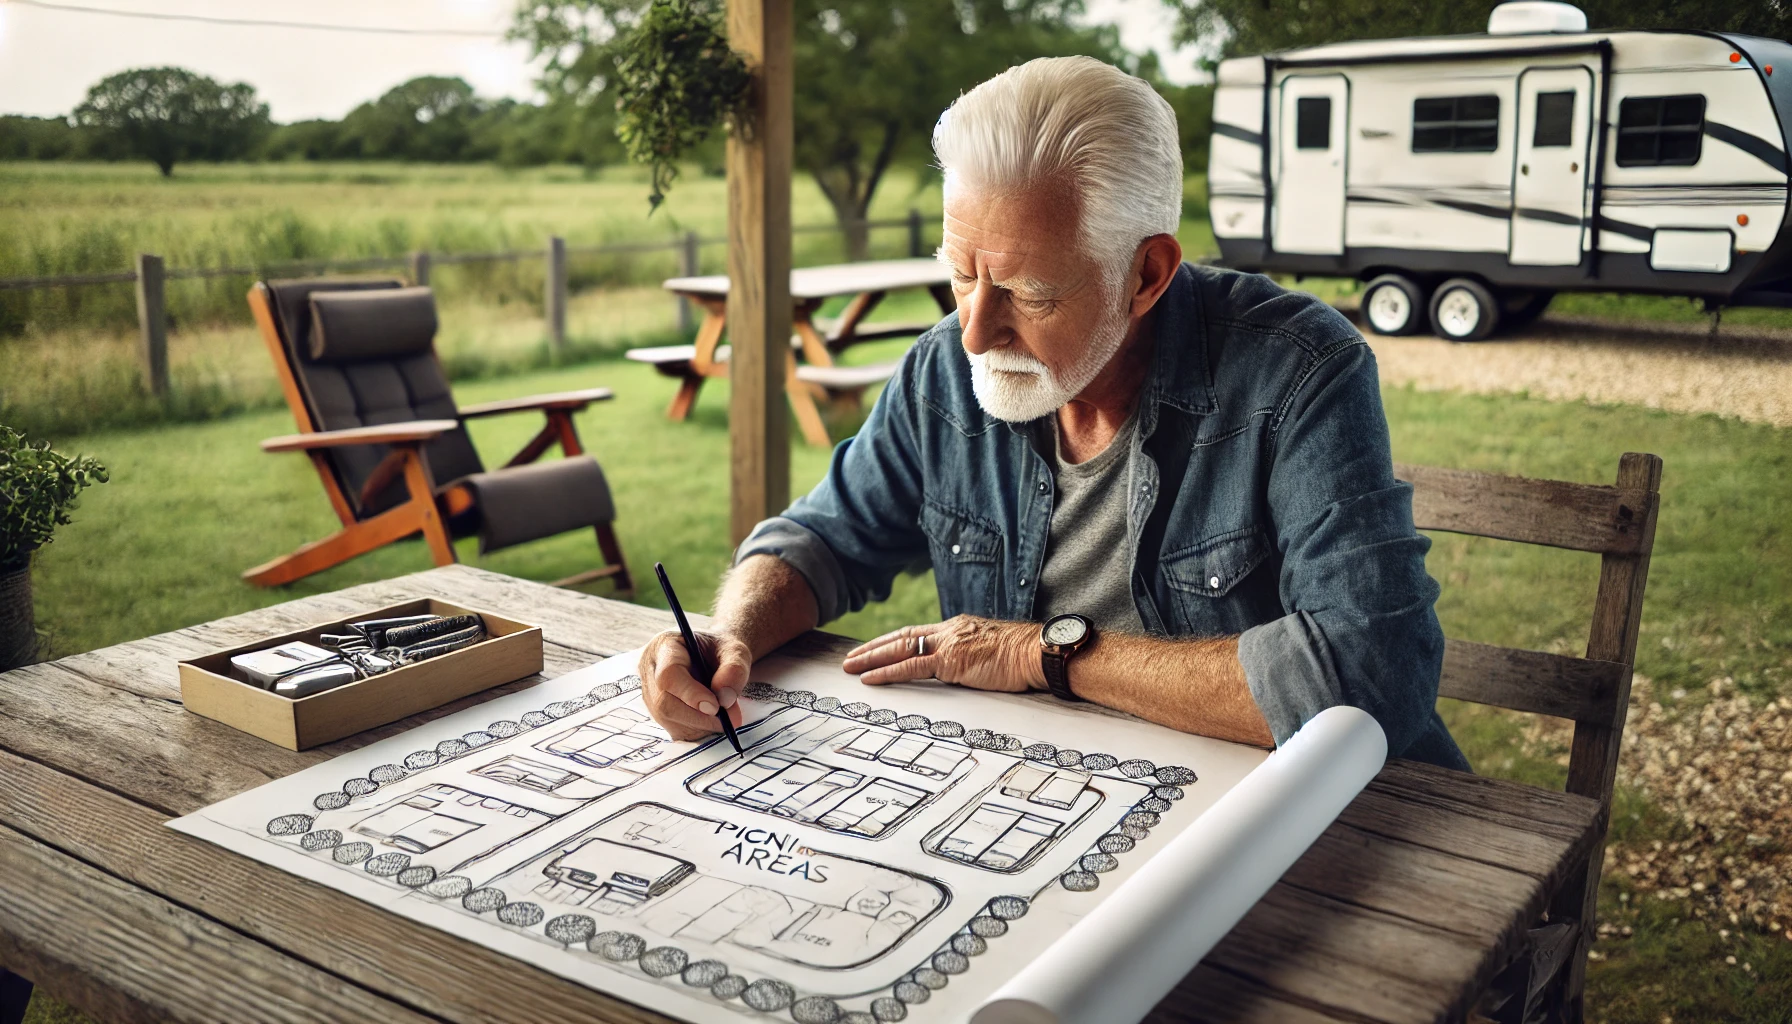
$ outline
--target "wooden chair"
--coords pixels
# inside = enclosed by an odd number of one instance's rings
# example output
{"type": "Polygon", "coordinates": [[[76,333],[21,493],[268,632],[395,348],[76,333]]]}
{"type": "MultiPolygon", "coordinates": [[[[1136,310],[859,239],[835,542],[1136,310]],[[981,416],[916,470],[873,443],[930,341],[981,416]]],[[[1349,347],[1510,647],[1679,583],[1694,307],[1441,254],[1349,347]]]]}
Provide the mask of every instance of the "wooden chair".
{"type": "Polygon", "coordinates": [[[1637,636],[1657,520],[1662,462],[1656,455],[1628,453],[1621,458],[1614,487],[1533,479],[1397,464],[1396,476],[1413,484],[1414,519],[1419,528],[1600,553],[1601,569],[1585,659],[1447,639],[1439,695],[1569,720],[1574,728],[1566,791],[1596,800],[1602,809],[1598,837],[1583,864],[1555,883],[1544,921],[1530,931],[1530,949],[1496,979],[1495,989],[1510,997],[1482,1011],[1497,1022],[1581,1021],[1587,954],[1595,934],[1596,900],[1637,645],[1637,636]]]}
{"type": "Polygon", "coordinates": [[[595,388],[456,407],[434,348],[435,309],[429,292],[388,278],[258,282],[247,297],[300,433],[262,441],[268,452],[303,451],[309,456],[341,525],[336,533],[243,573],[243,578],[258,586],[282,585],[420,532],[437,566],[456,562],[452,539],[478,532],[482,553],[585,526],[593,527],[603,566],[555,582],[562,587],[610,577],[620,595],[632,594],[632,581],[613,528],[614,506],[601,468],[583,449],[572,416],[592,403],[613,397],[609,388],[595,388]],[[546,424],[503,468],[487,472],[465,431],[466,419],[527,411],[544,413],[546,424]],[[330,352],[317,316],[326,308],[337,338],[352,338],[330,352]],[[557,444],[566,458],[547,462],[536,461],[557,444]]]}

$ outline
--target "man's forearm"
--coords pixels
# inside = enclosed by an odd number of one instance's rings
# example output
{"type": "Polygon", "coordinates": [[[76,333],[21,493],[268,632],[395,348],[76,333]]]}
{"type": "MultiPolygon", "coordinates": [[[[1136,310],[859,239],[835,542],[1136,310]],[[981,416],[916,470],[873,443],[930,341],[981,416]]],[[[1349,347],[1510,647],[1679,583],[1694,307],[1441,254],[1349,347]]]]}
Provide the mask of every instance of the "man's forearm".
{"type": "Polygon", "coordinates": [[[1069,674],[1071,689],[1077,696],[1181,731],[1261,746],[1273,746],[1274,738],[1254,700],[1238,657],[1237,637],[1189,640],[1107,633],[1098,635],[1095,644],[1070,659],[1069,674]]]}
{"type": "Polygon", "coordinates": [[[755,661],[819,624],[820,616],[815,596],[807,580],[783,559],[770,555],[753,555],[727,572],[716,600],[712,630],[738,639],[748,647],[755,661]]]}

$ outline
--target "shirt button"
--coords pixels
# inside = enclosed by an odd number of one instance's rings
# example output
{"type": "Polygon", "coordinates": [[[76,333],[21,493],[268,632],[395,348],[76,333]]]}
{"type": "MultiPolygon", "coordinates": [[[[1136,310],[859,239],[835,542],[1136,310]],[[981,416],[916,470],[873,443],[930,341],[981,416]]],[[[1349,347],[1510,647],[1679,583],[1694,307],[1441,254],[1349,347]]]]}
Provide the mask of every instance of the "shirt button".
{"type": "Polygon", "coordinates": [[[957,544],[953,544],[950,550],[953,555],[958,555],[961,551],[961,545],[957,544]]]}
{"type": "Polygon", "coordinates": [[[1217,575],[1210,577],[1209,583],[1210,589],[1214,589],[1217,590],[1220,586],[1220,579],[1217,575]]]}
{"type": "Polygon", "coordinates": [[[1028,584],[1028,580],[1025,576],[1019,578],[1019,586],[1025,588],[1028,584]]]}
{"type": "Polygon", "coordinates": [[[1041,494],[1048,492],[1048,485],[1046,481],[1040,480],[1038,483],[1038,490],[1041,494]]]}

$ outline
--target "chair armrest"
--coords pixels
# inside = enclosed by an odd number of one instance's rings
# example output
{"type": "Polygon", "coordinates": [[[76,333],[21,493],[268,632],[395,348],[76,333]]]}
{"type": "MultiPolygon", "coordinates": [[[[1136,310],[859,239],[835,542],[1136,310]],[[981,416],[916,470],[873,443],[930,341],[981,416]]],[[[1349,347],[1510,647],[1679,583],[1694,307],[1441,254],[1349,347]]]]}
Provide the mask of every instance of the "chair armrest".
{"type": "Polygon", "coordinates": [[[547,394],[482,403],[461,408],[458,413],[464,419],[523,411],[578,411],[593,402],[614,398],[610,388],[599,387],[580,390],[547,394]]]}
{"type": "Polygon", "coordinates": [[[264,451],[273,452],[299,451],[368,444],[390,444],[427,441],[458,428],[459,424],[457,420],[422,420],[365,427],[282,436],[263,440],[260,445],[264,451]]]}

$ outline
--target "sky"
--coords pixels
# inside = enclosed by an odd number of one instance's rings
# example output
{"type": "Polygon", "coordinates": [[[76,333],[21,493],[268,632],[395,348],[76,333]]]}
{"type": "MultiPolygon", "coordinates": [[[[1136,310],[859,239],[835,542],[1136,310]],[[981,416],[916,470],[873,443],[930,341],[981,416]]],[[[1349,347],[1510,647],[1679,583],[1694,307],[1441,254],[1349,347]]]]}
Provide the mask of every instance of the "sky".
{"type": "MultiPolygon", "coordinates": [[[[185,67],[227,83],[249,82],[267,103],[275,122],[342,117],[355,106],[419,75],[459,75],[484,96],[532,99],[536,72],[525,46],[502,39],[514,0],[157,0],[0,0],[0,113],[49,116],[69,113],[100,78],[129,68],[168,65],[185,67]],[[381,34],[248,26],[122,16],[77,10],[70,7],[153,14],[386,28],[446,30],[463,35],[381,34]]],[[[1119,24],[1123,43],[1134,52],[1158,51],[1170,80],[1180,83],[1201,79],[1193,48],[1176,51],[1170,43],[1175,14],[1160,0],[1087,0],[1088,21],[1119,24]]]]}

